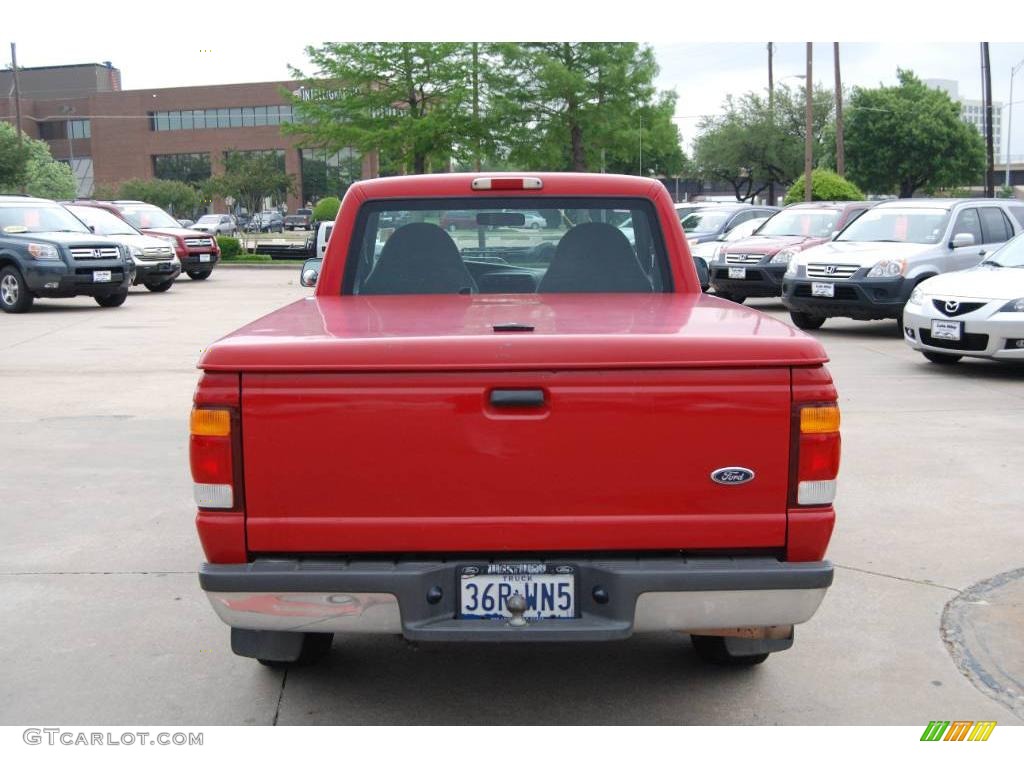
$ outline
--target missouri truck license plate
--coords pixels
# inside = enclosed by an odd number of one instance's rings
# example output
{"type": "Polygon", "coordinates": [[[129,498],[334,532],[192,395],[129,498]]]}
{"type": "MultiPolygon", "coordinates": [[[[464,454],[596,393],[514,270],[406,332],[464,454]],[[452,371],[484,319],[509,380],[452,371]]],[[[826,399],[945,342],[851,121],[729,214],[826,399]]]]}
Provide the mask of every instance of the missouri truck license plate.
{"type": "Polygon", "coordinates": [[[512,596],[518,594],[525,600],[526,610],[523,616],[527,619],[566,619],[575,617],[575,595],[576,569],[572,565],[533,563],[492,563],[481,565],[460,566],[458,573],[460,605],[460,617],[464,619],[500,619],[513,617],[507,603],[512,596]]]}
{"type": "Polygon", "coordinates": [[[812,285],[812,297],[822,297],[833,298],[835,287],[833,283],[820,283],[814,282],[812,285]]]}
{"type": "Polygon", "coordinates": [[[112,278],[112,272],[109,270],[99,270],[93,272],[93,281],[98,283],[101,282],[111,282],[112,278]]]}

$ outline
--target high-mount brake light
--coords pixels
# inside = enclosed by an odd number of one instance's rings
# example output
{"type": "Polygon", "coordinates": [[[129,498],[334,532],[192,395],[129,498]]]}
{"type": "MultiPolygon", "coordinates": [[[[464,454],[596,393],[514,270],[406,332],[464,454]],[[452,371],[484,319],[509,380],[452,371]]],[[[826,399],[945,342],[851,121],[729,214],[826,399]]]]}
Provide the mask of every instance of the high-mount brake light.
{"type": "Polygon", "coordinates": [[[796,503],[802,506],[830,505],[834,500],[836,491],[836,478],[839,471],[841,443],[839,430],[840,414],[838,405],[832,404],[801,405],[799,413],[799,435],[796,503]]]}
{"type": "Polygon", "coordinates": [[[497,190],[538,190],[543,188],[543,181],[536,177],[481,177],[472,179],[471,188],[476,191],[497,190]]]}
{"type": "Polygon", "coordinates": [[[190,464],[193,481],[195,502],[200,508],[217,509],[230,509],[234,507],[234,474],[231,426],[231,412],[227,409],[197,408],[192,409],[190,421],[190,464]]]}

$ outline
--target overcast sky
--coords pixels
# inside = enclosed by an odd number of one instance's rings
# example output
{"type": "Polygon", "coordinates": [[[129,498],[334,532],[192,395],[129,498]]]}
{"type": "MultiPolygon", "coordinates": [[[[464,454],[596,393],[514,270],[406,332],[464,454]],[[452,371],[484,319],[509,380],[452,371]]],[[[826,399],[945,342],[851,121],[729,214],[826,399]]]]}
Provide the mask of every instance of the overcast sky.
{"type": "MultiPolygon", "coordinates": [[[[573,30],[572,39],[658,39],[653,44],[661,71],[657,86],[678,92],[677,121],[688,151],[700,115],[719,113],[725,96],[767,87],[766,42],[752,42],[753,37],[828,39],[853,35],[887,42],[842,44],[842,72],[845,86],[893,84],[898,67],[911,69],[921,77],[957,80],[962,98],[981,98],[979,43],[924,42],[930,36],[950,36],[948,25],[929,22],[887,0],[861,0],[855,13],[844,15],[842,30],[834,29],[834,20],[821,17],[821,3],[793,0],[769,7],[746,0],[732,0],[726,5],[680,5],[677,14],[659,18],[652,5],[642,16],[624,18],[622,1],[589,0],[587,13],[540,0],[516,0],[516,13],[501,19],[480,14],[481,3],[470,0],[390,0],[383,15],[378,4],[358,6],[344,2],[317,17],[309,4],[271,6],[198,3],[182,0],[157,11],[141,12],[138,3],[104,0],[84,5],[50,0],[45,21],[25,2],[7,10],[0,31],[0,62],[9,65],[10,42],[17,42],[20,67],[110,61],[121,70],[123,89],[138,89],[288,79],[288,64],[306,68],[305,46],[323,39],[514,39],[551,39],[557,31],[573,30]],[[711,36],[728,37],[748,42],[703,42],[693,38],[711,36]],[[898,38],[909,35],[918,42],[898,38]]],[[[1010,68],[1024,59],[1024,42],[991,42],[993,96],[996,101],[1008,102],[1010,68]]],[[[957,21],[956,34],[977,37],[991,32],[997,18],[1021,19],[1019,5],[990,0],[983,15],[957,21]]],[[[805,64],[803,42],[776,42],[775,81],[799,87],[805,64]]],[[[1024,154],[1024,68],[1016,79],[1013,154],[1024,154]]],[[[833,83],[832,45],[824,41],[815,45],[814,81],[828,85],[833,83]]],[[[1020,25],[1005,25],[1019,38],[1024,38],[1020,25]]]]}

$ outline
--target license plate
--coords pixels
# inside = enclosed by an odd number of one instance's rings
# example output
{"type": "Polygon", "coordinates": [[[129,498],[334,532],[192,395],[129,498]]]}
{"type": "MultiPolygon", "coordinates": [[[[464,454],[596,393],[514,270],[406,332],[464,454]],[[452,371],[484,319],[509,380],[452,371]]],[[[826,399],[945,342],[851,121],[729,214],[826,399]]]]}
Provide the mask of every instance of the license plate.
{"type": "Polygon", "coordinates": [[[200,254],[199,256],[199,260],[201,263],[210,262],[211,258],[211,254],[200,254]]]}
{"type": "Polygon", "coordinates": [[[746,279],[746,268],[742,267],[728,267],[728,279],[746,279]]]}
{"type": "Polygon", "coordinates": [[[931,320],[931,334],[932,338],[941,339],[952,341],[960,341],[962,333],[962,321],[931,320]]]}
{"type": "Polygon", "coordinates": [[[832,283],[820,283],[814,282],[811,287],[813,297],[821,297],[834,298],[835,290],[835,285],[832,283]]]}
{"type": "Polygon", "coordinates": [[[112,278],[112,272],[109,270],[103,270],[99,271],[93,271],[93,281],[98,283],[99,282],[111,282],[112,278]]]}
{"type": "Polygon", "coordinates": [[[459,571],[460,617],[466,619],[492,619],[511,618],[512,614],[508,607],[508,600],[518,593],[526,602],[525,619],[566,619],[575,617],[575,566],[532,563],[494,563],[479,566],[462,566],[459,571]]]}

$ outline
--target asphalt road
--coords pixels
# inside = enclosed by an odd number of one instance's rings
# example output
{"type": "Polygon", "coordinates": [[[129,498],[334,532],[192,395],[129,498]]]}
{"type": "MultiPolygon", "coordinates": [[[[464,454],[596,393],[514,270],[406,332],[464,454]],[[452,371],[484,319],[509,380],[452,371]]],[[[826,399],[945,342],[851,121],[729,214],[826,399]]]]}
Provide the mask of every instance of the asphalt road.
{"type": "MultiPolygon", "coordinates": [[[[221,268],[205,284],[182,279],[165,295],[135,289],[123,308],[101,310],[89,299],[38,302],[30,315],[0,317],[0,379],[4,418],[0,490],[0,657],[6,661],[0,695],[0,724],[626,723],[643,724],[925,724],[933,718],[1024,722],[1012,709],[1020,667],[1019,642],[993,643],[982,661],[1010,670],[1008,699],[988,696],[961,671],[963,653],[951,654],[943,641],[943,607],[977,583],[1024,566],[1024,530],[1020,515],[1020,479],[1024,458],[1024,369],[972,361],[943,370],[905,347],[891,322],[830,321],[816,334],[828,348],[843,407],[844,447],[836,531],[829,555],[838,566],[835,582],[816,618],[798,629],[794,648],[751,670],[729,671],[701,665],[684,637],[664,633],[612,644],[563,646],[415,645],[393,636],[338,639],[326,664],[282,673],[230,654],[227,632],[199,590],[195,570],[202,556],[194,531],[187,453],[187,416],[197,373],[193,365],[204,345],[259,315],[305,294],[295,271],[221,268]]],[[[1024,635],[1024,610],[1016,598],[1004,601],[993,630],[1001,637],[1024,635]]],[[[985,633],[985,619],[974,611],[967,642],[985,633]]],[[[753,304],[783,318],[782,305],[765,299],[753,304]]]]}

